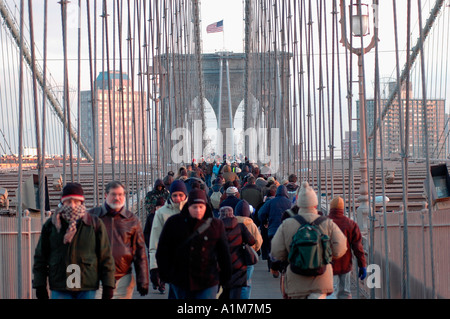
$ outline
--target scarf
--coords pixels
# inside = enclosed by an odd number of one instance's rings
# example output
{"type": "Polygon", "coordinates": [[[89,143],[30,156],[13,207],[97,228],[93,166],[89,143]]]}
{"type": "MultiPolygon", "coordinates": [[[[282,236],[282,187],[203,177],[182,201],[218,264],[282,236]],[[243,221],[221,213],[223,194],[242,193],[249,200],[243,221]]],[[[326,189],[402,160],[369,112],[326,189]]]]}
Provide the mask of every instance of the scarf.
{"type": "Polygon", "coordinates": [[[56,211],[54,222],[56,228],[57,228],[58,233],[61,229],[61,216],[67,223],[68,221],[69,226],[65,233],[64,240],[64,244],[71,243],[72,240],[77,230],[76,225],[78,221],[84,217],[86,213],[86,209],[84,205],[79,205],[74,208],[67,206],[63,206],[56,211]]]}

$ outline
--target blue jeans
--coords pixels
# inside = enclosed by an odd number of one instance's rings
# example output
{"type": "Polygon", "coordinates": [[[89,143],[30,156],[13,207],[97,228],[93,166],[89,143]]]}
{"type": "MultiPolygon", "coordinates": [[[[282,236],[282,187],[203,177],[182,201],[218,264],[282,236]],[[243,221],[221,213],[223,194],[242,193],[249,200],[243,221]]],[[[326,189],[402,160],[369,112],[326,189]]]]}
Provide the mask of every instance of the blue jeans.
{"type": "Polygon", "coordinates": [[[209,175],[205,175],[205,181],[208,187],[210,188],[211,186],[211,177],[213,176],[209,175]]]}
{"type": "Polygon", "coordinates": [[[60,291],[52,290],[51,293],[51,299],[95,299],[96,290],[84,291],[75,292],[69,291],[60,291]]]}
{"type": "Polygon", "coordinates": [[[216,299],[217,294],[218,290],[218,286],[216,285],[212,287],[197,291],[192,291],[186,290],[180,287],[170,284],[169,299],[216,299]]]}
{"type": "Polygon", "coordinates": [[[249,265],[251,266],[247,266],[247,286],[242,287],[241,295],[241,299],[250,299],[251,289],[251,278],[253,274],[254,270],[254,265],[249,265]]]}

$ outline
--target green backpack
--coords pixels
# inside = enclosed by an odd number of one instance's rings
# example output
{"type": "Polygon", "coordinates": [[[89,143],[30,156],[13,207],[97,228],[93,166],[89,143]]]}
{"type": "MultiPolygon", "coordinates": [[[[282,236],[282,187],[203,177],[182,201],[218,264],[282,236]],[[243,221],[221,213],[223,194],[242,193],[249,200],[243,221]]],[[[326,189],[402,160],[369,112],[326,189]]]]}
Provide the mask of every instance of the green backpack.
{"type": "Polygon", "coordinates": [[[294,217],[301,226],[293,236],[288,257],[288,260],[290,264],[291,271],[297,274],[305,276],[316,276],[321,275],[325,272],[327,264],[331,263],[332,259],[332,254],[329,236],[326,235],[321,232],[318,226],[328,218],[321,216],[311,223],[308,223],[301,215],[297,215],[294,217]]]}

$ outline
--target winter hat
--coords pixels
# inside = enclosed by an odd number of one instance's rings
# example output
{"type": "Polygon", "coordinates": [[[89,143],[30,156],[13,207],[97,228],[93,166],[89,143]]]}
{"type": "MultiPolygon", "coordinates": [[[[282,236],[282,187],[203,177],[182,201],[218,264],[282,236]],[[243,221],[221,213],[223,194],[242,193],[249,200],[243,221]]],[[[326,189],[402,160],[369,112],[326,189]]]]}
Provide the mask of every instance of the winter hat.
{"type": "Polygon", "coordinates": [[[63,202],[66,200],[70,199],[74,199],[79,200],[83,202],[85,201],[84,192],[80,183],[67,183],[63,190],[61,198],[61,202],[63,202]]]}
{"type": "Polygon", "coordinates": [[[344,208],[344,201],[340,196],[337,196],[331,201],[330,205],[330,209],[336,209],[343,210],[344,208]]]}
{"type": "Polygon", "coordinates": [[[242,200],[238,202],[235,208],[235,213],[234,211],[235,216],[237,216],[250,217],[251,215],[252,210],[250,207],[249,203],[245,200],[242,200]]]}
{"type": "Polygon", "coordinates": [[[229,206],[225,206],[221,207],[219,212],[220,218],[230,218],[234,217],[233,208],[229,206]]]}
{"type": "Polygon", "coordinates": [[[238,193],[238,189],[236,187],[232,186],[231,186],[227,188],[226,193],[228,195],[233,195],[237,193],[238,193]]]}
{"type": "Polygon", "coordinates": [[[186,186],[184,182],[185,181],[179,180],[174,180],[170,186],[170,194],[172,194],[175,192],[183,192],[187,197],[188,195],[188,194],[186,186]]]}
{"type": "Polygon", "coordinates": [[[297,206],[301,208],[305,208],[316,207],[318,204],[317,194],[315,192],[312,187],[309,186],[308,182],[304,181],[301,186],[297,199],[297,206]]]}
{"type": "Polygon", "coordinates": [[[208,205],[208,202],[207,197],[205,191],[197,188],[194,188],[189,194],[188,202],[187,203],[188,207],[194,204],[201,204],[208,205]]]}

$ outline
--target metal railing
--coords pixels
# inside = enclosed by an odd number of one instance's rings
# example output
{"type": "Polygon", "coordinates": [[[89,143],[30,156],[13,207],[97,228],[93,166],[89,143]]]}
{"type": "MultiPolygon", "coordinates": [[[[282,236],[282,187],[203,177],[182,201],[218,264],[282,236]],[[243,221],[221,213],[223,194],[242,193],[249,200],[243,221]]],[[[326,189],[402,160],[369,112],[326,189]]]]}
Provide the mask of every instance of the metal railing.
{"type": "Polygon", "coordinates": [[[42,227],[40,218],[34,218],[30,217],[29,212],[25,211],[25,215],[22,219],[21,231],[22,235],[21,245],[20,249],[22,253],[21,255],[22,273],[20,277],[18,273],[18,250],[18,218],[14,217],[0,216],[0,299],[18,299],[20,295],[24,299],[33,299],[32,278],[32,268],[35,249],[39,239],[42,227]]]}

